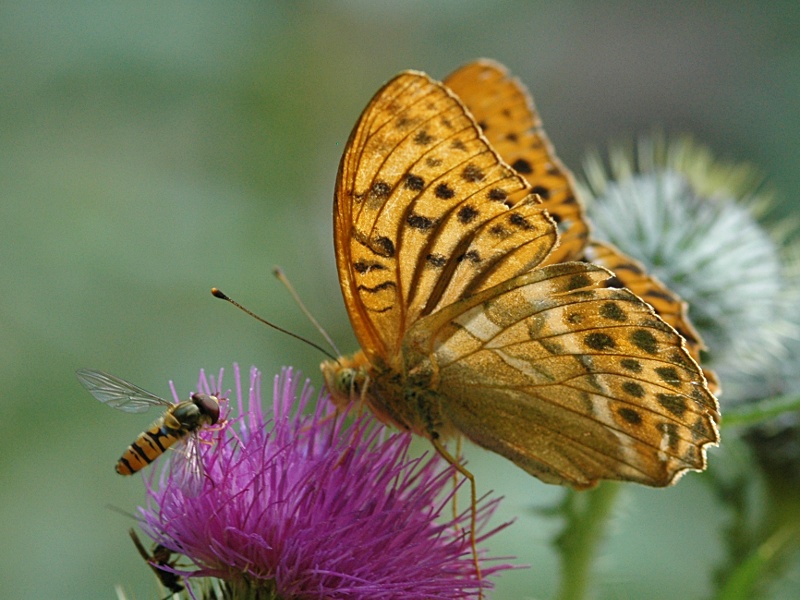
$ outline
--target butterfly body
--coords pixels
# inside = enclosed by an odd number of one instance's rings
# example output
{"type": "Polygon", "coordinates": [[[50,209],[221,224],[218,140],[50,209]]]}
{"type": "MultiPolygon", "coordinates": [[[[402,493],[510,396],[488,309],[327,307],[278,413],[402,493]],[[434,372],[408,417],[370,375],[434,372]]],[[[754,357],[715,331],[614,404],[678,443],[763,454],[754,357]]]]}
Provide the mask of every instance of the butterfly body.
{"type": "Polygon", "coordinates": [[[362,350],[348,357],[342,357],[337,361],[327,361],[322,364],[322,371],[335,404],[343,409],[352,403],[354,398],[360,398],[380,421],[431,439],[449,439],[455,432],[450,424],[444,421],[441,409],[441,399],[434,384],[435,372],[427,360],[413,366],[411,371],[393,370],[379,360],[377,365],[370,363],[362,350]]]}
{"type": "MultiPolygon", "coordinates": [[[[481,103],[479,95],[518,98],[519,87],[492,63],[469,64],[446,81],[460,82],[463,102],[446,86],[416,71],[403,72],[377,92],[352,132],[341,161],[334,203],[334,243],[342,292],[361,352],[321,365],[327,385],[338,405],[362,401],[381,419],[437,442],[459,435],[500,454],[544,481],[586,488],[603,479],[627,480],[655,486],[669,485],[684,471],[705,468],[705,446],[717,442],[717,404],[684,339],[640,297],[614,283],[625,276],[587,262],[587,229],[567,176],[531,114],[523,122],[526,131],[515,134],[506,119],[532,108],[528,103],[504,112],[502,102],[481,103]],[[501,142],[525,140],[527,145],[506,162],[490,143],[492,134],[501,142]]],[[[668,305],[676,322],[683,318],[683,305],[676,299],[668,305]]],[[[656,284],[643,276],[642,290],[656,284]]]]}

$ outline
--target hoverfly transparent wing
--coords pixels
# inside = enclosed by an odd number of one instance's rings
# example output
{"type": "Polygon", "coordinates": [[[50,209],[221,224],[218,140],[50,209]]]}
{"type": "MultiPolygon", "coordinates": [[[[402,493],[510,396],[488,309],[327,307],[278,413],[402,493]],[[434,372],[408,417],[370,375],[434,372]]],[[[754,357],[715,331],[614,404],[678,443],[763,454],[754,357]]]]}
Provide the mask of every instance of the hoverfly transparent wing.
{"type": "Polygon", "coordinates": [[[196,434],[192,433],[177,447],[175,447],[171,466],[173,479],[184,492],[190,496],[198,496],[202,490],[205,473],[200,448],[201,441],[196,434]]]}
{"type": "Polygon", "coordinates": [[[125,380],[101,371],[90,369],[81,369],[76,372],[78,380],[97,400],[114,408],[131,413],[138,413],[147,411],[151,406],[172,406],[172,403],[153,394],[125,380]]]}

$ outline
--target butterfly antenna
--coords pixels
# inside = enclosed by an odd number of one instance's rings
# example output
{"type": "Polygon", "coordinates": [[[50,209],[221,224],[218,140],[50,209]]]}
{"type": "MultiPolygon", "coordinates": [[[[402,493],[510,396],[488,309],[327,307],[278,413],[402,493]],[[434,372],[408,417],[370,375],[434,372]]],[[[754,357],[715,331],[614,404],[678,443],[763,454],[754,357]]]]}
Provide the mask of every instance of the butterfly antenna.
{"type": "Polygon", "coordinates": [[[341,353],[328,333],[314,317],[310,311],[306,307],[300,298],[290,281],[289,281],[281,267],[277,266],[273,268],[273,275],[283,284],[302,311],[324,338],[337,355],[341,356],[341,353]]]}
{"type": "Polygon", "coordinates": [[[318,350],[333,360],[338,360],[332,354],[317,344],[299,335],[285,329],[257,315],[234,300],[217,288],[211,288],[212,295],[228,302],[260,322],[274,329],[290,336],[305,343],[318,350]]]}

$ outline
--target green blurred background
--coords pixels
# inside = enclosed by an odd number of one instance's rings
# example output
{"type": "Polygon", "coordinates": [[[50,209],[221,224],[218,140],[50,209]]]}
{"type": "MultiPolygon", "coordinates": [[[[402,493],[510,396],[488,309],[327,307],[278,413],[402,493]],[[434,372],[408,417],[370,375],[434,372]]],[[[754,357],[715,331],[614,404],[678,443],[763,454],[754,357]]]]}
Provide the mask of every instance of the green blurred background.
{"type": "MultiPolygon", "coordinates": [[[[486,55],[507,64],[531,89],[561,159],[577,171],[586,150],[661,126],[668,132],[692,132],[727,158],[749,160],[762,167],[791,211],[800,192],[800,3],[714,3],[562,2],[350,2],[145,3],[45,2],[0,4],[0,279],[5,290],[0,308],[0,511],[0,596],[7,598],[113,598],[115,584],[122,583],[132,599],[157,598],[156,584],[127,537],[128,520],[106,505],[130,511],[144,498],[141,481],[116,476],[111,468],[121,451],[150,420],[113,411],[91,399],[72,374],[79,367],[101,368],[165,395],[171,378],[183,394],[194,388],[198,369],[257,364],[269,378],[281,365],[296,365],[319,382],[318,353],[257,323],[209,296],[213,284],[293,331],[319,338],[269,272],[281,264],[314,314],[346,351],[355,345],[340,297],[332,250],[331,201],[339,154],[358,115],[380,84],[400,70],[416,67],[440,78],[464,62],[486,55]]],[[[697,475],[668,490],[628,489],[601,565],[600,598],[697,598],[710,591],[709,574],[721,555],[719,510],[697,475]]],[[[546,598],[554,593],[557,563],[547,544],[557,527],[534,512],[558,498],[559,490],[539,483],[505,461],[471,447],[467,457],[481,487],[507,496],[499,520],[515,515],[519,521],[495,540],[494,554],[514,554],[532,567],[501,577],[495,598],[546,598]]]]}

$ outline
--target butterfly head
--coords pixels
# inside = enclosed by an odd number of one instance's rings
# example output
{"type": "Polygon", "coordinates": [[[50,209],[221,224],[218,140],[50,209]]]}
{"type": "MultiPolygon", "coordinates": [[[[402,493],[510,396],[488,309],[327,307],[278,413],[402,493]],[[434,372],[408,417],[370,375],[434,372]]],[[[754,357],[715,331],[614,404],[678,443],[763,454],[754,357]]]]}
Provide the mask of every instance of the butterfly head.
{"type": "Polygon", "coordinates": [[[363,352],[359,352],[349,357],[341,357],[336,360],[328,360],[320,364],[326,386],[333,402],[338,408],[343,409],[352,403],[360,401],[363,396],[368,375],[369,364],[363,352]]]}

